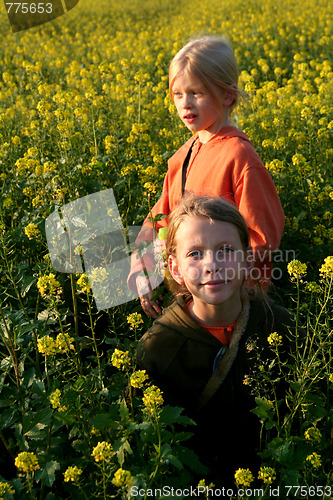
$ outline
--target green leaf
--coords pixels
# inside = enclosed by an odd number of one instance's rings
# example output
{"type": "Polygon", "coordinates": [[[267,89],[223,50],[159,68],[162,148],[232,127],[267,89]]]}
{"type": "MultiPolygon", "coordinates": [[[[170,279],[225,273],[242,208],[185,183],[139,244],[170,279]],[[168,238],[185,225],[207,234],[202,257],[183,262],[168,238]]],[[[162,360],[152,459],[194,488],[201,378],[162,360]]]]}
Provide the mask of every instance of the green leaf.
{"type": "Polygon", "coordinates": [[[129,416],[129,412],[125,399],[122,399],[120,403],[119,412],[120,416],[122,420],[128,420],[129,416]]]}
{"type": "Polygon", "coordinates": [[[19,418],[19,412],[15,409],[10,409],[3,411],[0,420],[0,428],[1,430],[9,427],[13,425],[19,418]]]}
{"type": "Polygon", "coordinates": [[[195,422],[193,420],[186,416],[181,415],[181,413],[185,410],[181,407],[177,407],[166,405],[162,410],[160,416],[160,422],[161,422],[167,425],[178,424],[188,425],[192,424],[195,425],[195,422]]]}
{"type": "Polygon", "coordinates": [[[35,476],[37,480],[40,479],[46,486],[51,487],[53,484],[55,480],[55,472],[60,469],[60,465],[59,462],[55,461],[47,461],[39,471],[37,471],[35,476]]]}
{"type": "Polygon", "coordinates": [[[106,428],[110,428],[115,426],[116,424],[116,419],[118,416],[118,410],[117,412],[115,408],[113,413],[102,413],[95,416],[93,418],[91,422],[93,426],[100,430],[104,430],[106,428]]]}
{"type": "Polygon", "coordinates": [[[54,413],[54,418],[59,421],[67,425],[71,425],[76,421],[76,417],[74,415],[63,412],[58,412],[54,413]]]}
{"type": "Polygon", "coordinates": [[[166,460],[168,460],[172,465],[178,469],[182,469],[183,467],[183,465],[177,457],[171,454],[167,456],[166,460]]]}
{"type": "Polygon", "coordinates": [[[21,296],[23,297],[27,296],[26,295],[29,291],[32,285],[37,282],[37,278],[35,277],[28,277],[26,278],[25,278],[22,284],[21,292],[21,296]]]}
{"type": "Polygon", "coordinates": [[[24,372],[24,378],[25,388],[29,388],[32,385],[35,378],[35,368],[32,367],[24,372]]]}
{"type": "Polygon", "coordinates": [[[208,468],[200,462],[200,461],[197,455],[191,450],[187,448],[181,448],[177,453],[177,455],[179,459],[182,464],[187,466],[194,472],[198,474],[204,474],[204,475],[208,473],[208,468]]]}
{"type": "Polygon", "coordinates": [[[129,454],[133,454],[133,452],[127,439],[126,438],[122,438],[118,440],[113,444],[113,450],[117,455],[118,461],[121,467],[122,467],[123,464],[125,459],[125,451],[129,454]]]}
{"type": "Polygon", "coordinates": [[[23,434],[29,433],[29,431],[41,429],[45,427],[50,424],[52,418],[53,410],[49,408],[45,408],[37,412],[29,412],[24,416],[22,421],[23,427],[23,434]]]}

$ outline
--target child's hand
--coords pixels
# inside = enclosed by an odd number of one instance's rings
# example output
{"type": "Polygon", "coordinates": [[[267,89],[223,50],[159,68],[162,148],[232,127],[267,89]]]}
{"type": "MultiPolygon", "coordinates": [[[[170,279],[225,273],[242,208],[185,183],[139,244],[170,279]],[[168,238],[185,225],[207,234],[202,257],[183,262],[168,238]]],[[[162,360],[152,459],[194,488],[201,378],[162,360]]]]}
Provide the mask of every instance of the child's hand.
{"type": "Polygon", "coordinates": [[[142,308],[146,314],[154,319],[158,318],[158,315],[162,314],[162,310],[156,301],[152,300],[153,291],[150,282],[146,276],[137,276],[136,280],[136,284],[141,304],[142,308]]]}
{"type": "Polygon", "coordinates": [[[159,272],[164,276],[165,274],[165,269],[167,266],[166,257],[165,259],[166,253],[166,242],[165,240],[155,239],[154,244],[154,256],[155,260],[157,263],[159,272]]]}

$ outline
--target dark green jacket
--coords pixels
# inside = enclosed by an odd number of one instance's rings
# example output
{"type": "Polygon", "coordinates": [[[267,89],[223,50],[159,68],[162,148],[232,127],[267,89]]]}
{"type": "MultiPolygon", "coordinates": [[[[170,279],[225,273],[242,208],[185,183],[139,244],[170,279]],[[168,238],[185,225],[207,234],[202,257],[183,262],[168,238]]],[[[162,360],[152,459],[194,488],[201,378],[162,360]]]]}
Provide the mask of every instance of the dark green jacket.
{"type": "MultiPolygon", "coordinates": [[[[191,296],[178,296],[173,304],[165,310],[139,342],[138,351],[138,363],[140,367],[146,369],[153,381],[163,390],[166,402],[184,407],[187,411],[198,423],[195,439],[196,448],[203,459],[209,463],[213,462],[233,474],[235,467],[248,467],[256,464],[255,451],[259,450],[259,440],[260,424],[258,417],[250,411],[256,406],[252,386],[244,384],[245,379],[249,380],[262,364],[264,371],[275,357],[275,353],[266,338],[274,331],[282,336],[282,344],[279,348],[281,359],[292,356],[289,339],[289,328],[293,329],[293,318],[288,311],[269,300],[265,301],[257,299],[250,300],[249,313],[242,330],[235,358],[228,368],[228,373],[216,392],[208,398],[204,407],[199,410],[198,403],[205,387],[213,372],[214,362],[222,346],[218,340],[193,320],[187,312],[186,301],[190,300],[191,296]]],[[[283,382],[280,386],[280,395],[283,399],[283,382]]],[[[226,358],[222,358],[221,366],[226,358]]]]}

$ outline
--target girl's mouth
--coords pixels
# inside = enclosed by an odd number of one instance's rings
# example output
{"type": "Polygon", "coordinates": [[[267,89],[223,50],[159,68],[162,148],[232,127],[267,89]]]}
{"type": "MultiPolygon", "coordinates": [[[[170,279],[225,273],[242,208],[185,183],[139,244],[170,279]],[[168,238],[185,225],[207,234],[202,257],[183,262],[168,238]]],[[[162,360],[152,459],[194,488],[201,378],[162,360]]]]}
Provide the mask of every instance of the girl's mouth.
{"type": "Polygon", "coordinates": [[[194,122],[197,117],[197,115],[195,114],[188,114],[184,116],[183,119],[185,121],[188,123],[190,123],[194,122]]]}
{"type": "Polygon", "coordinates": [[[209,287],[210,288],[215,288],[226,285],[227,284],[227,280],[214,280],[207,282],[202,285],[209,287]]]}

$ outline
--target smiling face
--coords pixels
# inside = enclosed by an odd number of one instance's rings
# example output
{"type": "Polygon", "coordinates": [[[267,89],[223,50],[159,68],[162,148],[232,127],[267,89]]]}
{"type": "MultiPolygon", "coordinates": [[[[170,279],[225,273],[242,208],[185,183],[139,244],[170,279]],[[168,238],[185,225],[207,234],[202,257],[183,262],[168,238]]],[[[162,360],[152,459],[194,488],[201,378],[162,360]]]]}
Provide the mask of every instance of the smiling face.
{"type": "Polygon", "coordinates": [[[175,78],[172,88],[172,94],[179,116],[188,129],[199,134],[199,138],[202,143],[207,142],[211,136],[217,133],[222,127],[229,124],[229,113],[225,104],[226,92],[221,89],[216,89],[217,94],[220,102],[209,92],[199,79],[189,74],[181,74],[175,78]]]}
{"type": "Polygon", "coordinates": [[[193,296],[192,316],[205,324],[214,323],[218,318],[223,325],[223,317],[227,321],[233,321],[232,316],[238,317],[241,307],[241,288],[247,273],[247,265],[246,261],[247,253],[242,244],[238,230],[232,223],[216,220],[211,221],[207,217],[197,216],[186,218],[180,225],[176,234],[176,256],[169,256],[169,266],[172,276],[179,285],[185,285],[187,289],[193,296]]]}

